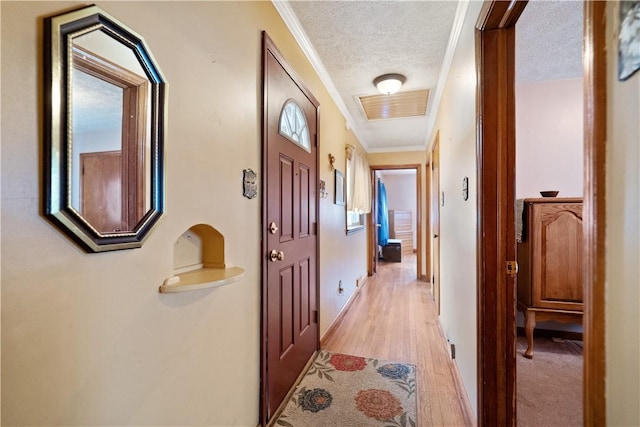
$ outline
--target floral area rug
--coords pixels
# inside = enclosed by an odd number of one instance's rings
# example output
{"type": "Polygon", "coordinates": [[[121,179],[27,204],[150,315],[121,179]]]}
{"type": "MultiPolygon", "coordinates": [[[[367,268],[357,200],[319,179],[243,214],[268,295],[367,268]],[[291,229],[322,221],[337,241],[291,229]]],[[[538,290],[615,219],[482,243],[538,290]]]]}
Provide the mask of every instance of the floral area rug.
{"type": "Polygon", "coordinates": [[[296,388],[289,402],[273,426],[296,427],[350,427],[369,426],[392,427],[416,427],[416,385],[415,366],[407,364],[388,362],[376,359],[352,356],[321,351],[307,373],[296,388]]]}

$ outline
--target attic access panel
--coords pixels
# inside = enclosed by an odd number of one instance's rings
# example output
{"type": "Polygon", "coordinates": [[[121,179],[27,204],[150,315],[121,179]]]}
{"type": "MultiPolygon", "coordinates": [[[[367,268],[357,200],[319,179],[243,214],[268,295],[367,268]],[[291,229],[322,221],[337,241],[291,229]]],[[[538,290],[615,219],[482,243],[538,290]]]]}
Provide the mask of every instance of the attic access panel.
{"type": "Polygon", "coordinates": [[[425,116],[430,92],[427,88],[418,90],[400,92],[390,95],[382,94],[378,95],[356,96],[359,102],[367,119],[370,120],[376,120],[425,116]]]}

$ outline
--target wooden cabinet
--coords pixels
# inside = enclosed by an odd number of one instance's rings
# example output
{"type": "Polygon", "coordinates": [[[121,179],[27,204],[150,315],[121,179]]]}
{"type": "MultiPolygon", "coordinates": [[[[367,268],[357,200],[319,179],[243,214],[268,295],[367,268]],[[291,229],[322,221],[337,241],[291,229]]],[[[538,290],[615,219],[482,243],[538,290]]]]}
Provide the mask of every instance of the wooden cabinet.
{"type": "Polygon", "coordinates": [[[582,265],[583,253],[582,198],[545,198],[543,199],[525,199],[523,209],[523,223],[522,242],[518,244],[518,256],[519,272],[517,277],[518,287],[518,309],[525,314],[525,331],[528,343],[528,347],[524,355],[530,359],[533,355],[533,332],[537,321],[554,320],[565,322],[582,322],[583,302],[582,265]]]}
{"type": "Polygon", "coordinates": [[[412,216],[412,212],[405,210],[389,210],[389,237],[392,239],[397,239],[401,240],[401,250],[402,254],[409,254],[413,253],[413,235],[412,216]]]}

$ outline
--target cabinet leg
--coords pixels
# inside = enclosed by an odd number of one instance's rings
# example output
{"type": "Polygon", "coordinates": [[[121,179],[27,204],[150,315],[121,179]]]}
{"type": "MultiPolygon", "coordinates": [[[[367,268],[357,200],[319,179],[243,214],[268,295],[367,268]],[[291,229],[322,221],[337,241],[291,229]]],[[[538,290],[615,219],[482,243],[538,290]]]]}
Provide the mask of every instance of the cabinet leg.
{"type": "Polygon", "coordinates": [[[525,333],[528,347],[524,353],[524,357],[532,359],[533,355],[533,334],[536,324],[535,316],[535,311],[531,311],[527,310],[526,314],[525,325],[525,333]]]}

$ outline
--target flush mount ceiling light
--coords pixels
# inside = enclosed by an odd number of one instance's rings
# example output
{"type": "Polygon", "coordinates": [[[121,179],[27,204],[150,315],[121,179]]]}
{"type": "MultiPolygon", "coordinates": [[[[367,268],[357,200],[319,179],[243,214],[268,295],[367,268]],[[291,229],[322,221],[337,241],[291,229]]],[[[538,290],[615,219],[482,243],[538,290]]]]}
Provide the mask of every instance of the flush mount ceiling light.
{"type": "Polygon", "coordinates": [[[406,77],[401,74],[394,73],[390,74],[386,74],[376,77],[373,81],[374,84],[381,93],[388,94],[392,94],[398,91],[406,80],[406,77]]]}

